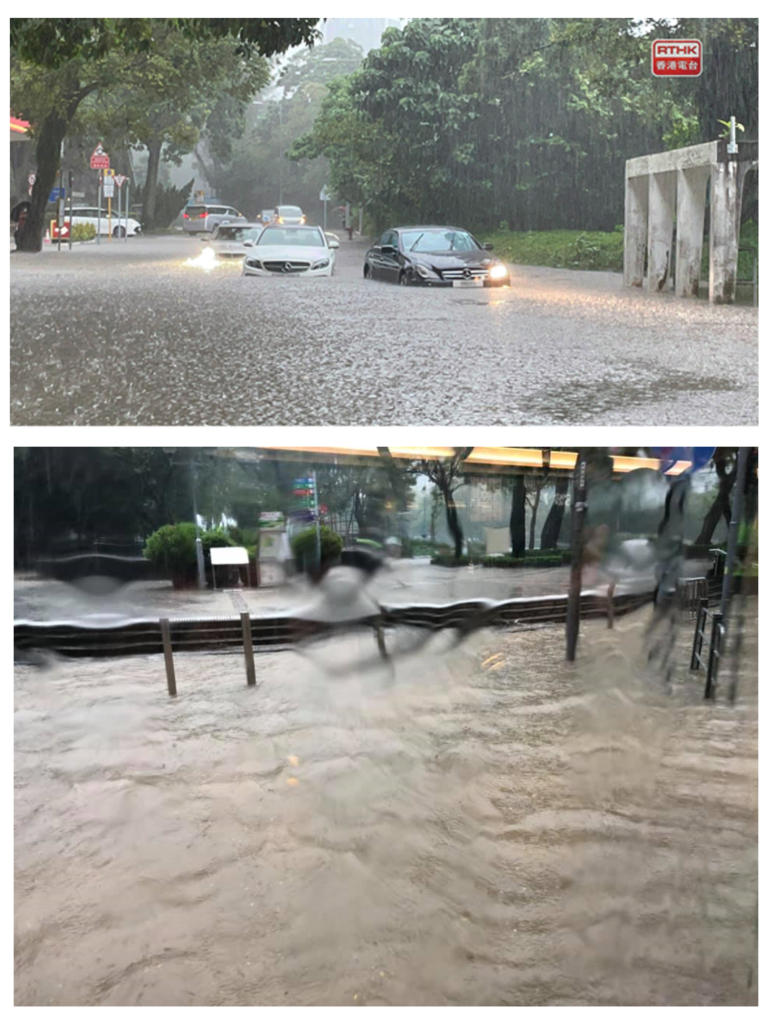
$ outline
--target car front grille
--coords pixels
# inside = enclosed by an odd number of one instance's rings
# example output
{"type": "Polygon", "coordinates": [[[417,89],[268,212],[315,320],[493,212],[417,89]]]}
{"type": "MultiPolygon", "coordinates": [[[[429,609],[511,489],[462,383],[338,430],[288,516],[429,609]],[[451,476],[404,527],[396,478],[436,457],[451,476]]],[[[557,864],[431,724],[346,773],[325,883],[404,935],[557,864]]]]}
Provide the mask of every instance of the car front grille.
{"type": "Polygon", "coordinates": [[[298,273],[308,270],[310,266],[310,262],[306,261],[263,261],[263,268],[268,271],[280,273],[298,273]]]}
{"type": "Polygon", "coordinates": [[[467,280],[477,278],[484,278],[488,276],[488,269],[484,267],[471,267],[469,268],[450,268],[442,270],[442,276],[443,280],[467,280]]]}

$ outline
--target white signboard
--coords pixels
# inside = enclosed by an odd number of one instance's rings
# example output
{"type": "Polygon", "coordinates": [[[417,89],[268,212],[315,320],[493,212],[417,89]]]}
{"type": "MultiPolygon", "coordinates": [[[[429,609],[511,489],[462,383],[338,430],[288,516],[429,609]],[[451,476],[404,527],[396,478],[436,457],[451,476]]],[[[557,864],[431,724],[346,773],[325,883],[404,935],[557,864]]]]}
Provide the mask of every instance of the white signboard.
{"type": "Polygon", "coordinates": [[[110,176],[105,176],[103,180],[103,194],[105,198],[113,198],[115,189],[114,184],[114,178],[110,176]]]}
{"type": "Polygon", "coordinates": [[[249,565],[248,551],[245,547],[237,546],[231,547],[214,547],[210,549],[211,565],[249,565]]]}

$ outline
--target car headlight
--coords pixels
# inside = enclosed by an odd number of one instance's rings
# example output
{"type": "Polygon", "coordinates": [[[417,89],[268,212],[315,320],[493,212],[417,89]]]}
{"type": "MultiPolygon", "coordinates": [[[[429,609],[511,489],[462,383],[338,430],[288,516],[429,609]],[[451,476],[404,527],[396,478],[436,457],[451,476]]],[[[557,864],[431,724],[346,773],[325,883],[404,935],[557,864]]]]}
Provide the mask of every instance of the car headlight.
{"type": "Polygon", "coordinates": [[[330,265],[330,260],[326,258],[316,262],[312,267],[311,270],[324,269],[330,265]]]}
{"type": "Polygon", "coordinates": [[[431,278],[435,276],[431,270],[420,264],[418,264],[415,269],[420,276],[426,278],[431,278]]]}
{"type": "Polygon", "coordinates": [[[258,260],[250,258],[245,258],[245,265],[257,269],[261,269],[261,262],[258,260]]]}
{"type": "Polygon", "coordinates": [[[508,276],[508,268],[503,263],[499,263],[491,267],[489,273],[489,277],[492,279],[502,279],[508,276]]]}

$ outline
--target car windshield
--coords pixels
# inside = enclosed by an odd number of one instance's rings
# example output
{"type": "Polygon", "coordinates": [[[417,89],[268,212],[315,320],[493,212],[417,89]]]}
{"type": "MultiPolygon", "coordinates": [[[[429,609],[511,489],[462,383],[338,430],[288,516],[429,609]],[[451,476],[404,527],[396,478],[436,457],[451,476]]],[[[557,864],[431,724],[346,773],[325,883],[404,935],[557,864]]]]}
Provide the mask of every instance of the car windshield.
{"type": "Polygon", "coordinates": [[[278,207],[279,215],[285,217],[302,217],[302,211],[300,207],[287,205],[289,206],[282,206],[278,207]]]}
{"type": "Polygon", "coordinates": [[[262,231],[256,243],[263,246],[272,245],[308,247],[324,247],[324,241],[321,233],[316,229],[282,228],[267,228],[262,231]]]}
{"type": "Polygon", "coordinates": [[[401,233],[401,240],[404,251],[409,252],[439,253],[468,252],[476,250],[480,248],[472,236],[465,231],[449,229],[427,230],[418,229],[401,233]]]}

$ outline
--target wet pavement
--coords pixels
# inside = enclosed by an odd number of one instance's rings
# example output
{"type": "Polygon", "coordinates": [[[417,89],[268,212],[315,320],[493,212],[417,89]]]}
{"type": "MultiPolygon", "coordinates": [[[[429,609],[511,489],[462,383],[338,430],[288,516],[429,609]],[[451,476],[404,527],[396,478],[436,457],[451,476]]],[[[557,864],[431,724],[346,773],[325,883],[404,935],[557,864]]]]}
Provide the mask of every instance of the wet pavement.
{"type": "MultiPolygon", "coordinates": [[[[17,1005],[753,1005],[756,1001],[757,789],[756,618],[750,613],[737,707],[700,704],[700,681],[682,670],[670,697],[645,667],[647,612],[639,612],[607,631],[601,622],[585,625],[577,666],[563,662],[563,628],[479,635],[449,654],[430,648],[384,668],[370,638],[346,637],[304,654],[260,656],[257,688],[247,689],[239,656],[178,656],[178,698],[166,698],[162,657],[63,663],[47,668],[15,667],[15,993],[17,1005]],[[362,677],[328,680],[322,660],[360,658],[362,677]]],[[[688,656],[689,625],[679,639],[679,656],[688,656]]]]}
{"type": "Polygon", "coordinates": [[[757,311],[749,306],[714,307],[705,302],[623,288],[618,274],[519,266],[513,268],[511,289],[423,290],[363,281],[361,267],[368,242],[342,240],[335,278],[242,278],[239,264],[225,263],[210,272],[188,264],[205,246],[195,237],[179,235],[142,238],[11,257],[11,417],[14,424],[92,425],[501,424],[757,424],[757,311]]]}
{"type": "MultiPolygon", "coordinates": [[[[299,576],[278,587],[220,589],[216,590],[174,590],[169,581],[121,583],[105,577],[90,577],[71,584],[40,578],[31,573],[16,579],[14,586],[14,617],[34,620],[79,619],[110,622],[126,618],[233,614],[248,609],[253,616],[285,611],[297,612],[315,601],[319,595],[310,591],[306,577],[299,576]]],[[[428,559],[392,561],[389,567],[367,584],[368,596],[382,604],[437,603],[474,598],[497,599],[568,593],[569,566],[541,569],[494,569],[477,566],[450,569],[430,564],[428,559]]],[[[654,589],[654,571],[620,570],[613,570],[617,593],[639,593],[654,589]]],[[[609,574],[589,568],[584,571],[583,584],[585,589],[605,594],[609,574]]],[[[705,575],[706,564],[700,561],[684,562],[684,576],[705,575]]]]}

